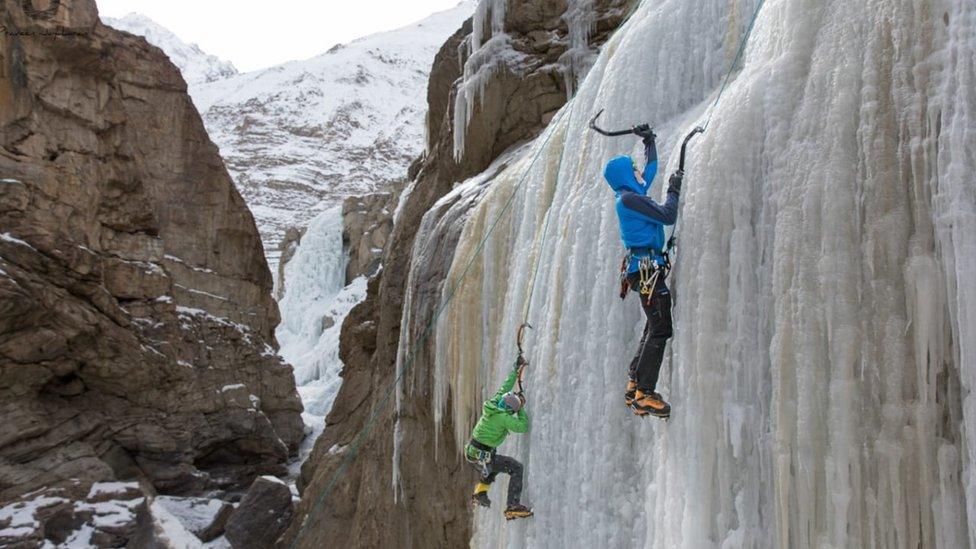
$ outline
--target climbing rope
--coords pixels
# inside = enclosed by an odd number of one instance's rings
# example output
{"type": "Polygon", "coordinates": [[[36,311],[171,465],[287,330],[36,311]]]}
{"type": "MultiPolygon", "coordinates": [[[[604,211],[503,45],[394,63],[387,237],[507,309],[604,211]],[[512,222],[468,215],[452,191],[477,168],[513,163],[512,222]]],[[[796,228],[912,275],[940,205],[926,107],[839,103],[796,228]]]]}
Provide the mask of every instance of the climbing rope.
{"type": "MultiPolygon", "coordinates": [[[[537,254],[535,258],[535,264],[527,298],[525,302],[525,308],[522,326],[527,326],[531,328],[529,321],[533,296],[536,287],[536,283],[542,262],[540,261],[544,248],[550,224],[553,203],[555,199],[556,188],[554,189],[548,205],[546,211],[537,254]]],[[[560,152],[559,158],[556,167],[556,179],[558,188],[558,180],[561,169],[566,148],[565,143],[560,152]]],[[[520,328],[518,339],[519,354],[521,357],[522,351],[522,337],[524,333],[520,328]]],[[[575,99],[569,111],[570,119],[575,107],[575,99]]]]}
{"type": "Polygon", "coordinates": [[[757,4],[749,24],[745,33],[741,39],[736,55],[731,64],[723,80],[723,83],[718,94],[709,109],[706,121],[702,126],[703,130],[707,130],[711,120],[714,110],[725,91],[732,75],[742,56],[756,22],[757,18],[765,0],[758,0],[757,4]]]}
{"type": "MultiPolygon", "coordinates": [[[[680,168],[683,177],[685,154],[685,149],[690,139],[697,133],[704,133],[707,129],[710,123],[715,110],[729,83],[732,74],[741,59],[761,9],[766,0],[758,0],[757,4],[746,31],[741,39],[735,56],[724,78],[718,94],[709,108],[705,123],[691,131],[685,139],[682,145],[680,164],[680,168]]],[[[671,234],[667,240],[666,253],[667,262],[670,263],[670,253],[676,245],[676,235],[678,227],[677,219],[671,230],[671,234]]]]}

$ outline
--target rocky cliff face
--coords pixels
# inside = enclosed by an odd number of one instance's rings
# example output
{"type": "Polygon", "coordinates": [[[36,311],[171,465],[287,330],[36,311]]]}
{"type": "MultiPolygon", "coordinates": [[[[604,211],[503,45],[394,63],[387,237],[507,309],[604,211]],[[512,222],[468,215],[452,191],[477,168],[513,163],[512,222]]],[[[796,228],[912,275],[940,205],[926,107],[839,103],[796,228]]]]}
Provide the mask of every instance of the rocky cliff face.
{"type": "MultiPolygon", "coordinates": [[[[298,539],[300,547],[318,547],[325,541],[363,547],[402,545],[420,547],[457,547],[467,545],[471,534],[467,499],[475,474],[459,457],[452,442],[456,436],[451,425],[437,425],[432,417],[431,390],[432,363],[426,349],[421,347],[394,406],[390,396],[396,376],[398,344],[405,328],[401,323],[414,238],[427,212],[453,185],[486,169],[503,151],[537,134],[565,102],[573,79],[568,78],[564,55],[573,48],[566,16],[576,2],[538,1],[511,3],[494,35],[505,35],[505,48],[490,51],[493,46],[476,47],[486,33],[493,9],[508,3],[483,1],[474,19],[481,28],[473,33],[471,20],[443,46],[435,60],[428,87],[428,153],[397,209],[394,229],[384,254],[383,271],[370,281],[368,298],[345,319],[341,355],[345,365],[343,386],[329,416],[324,436],[320,438],[298,481],[304,493],[297,517],[284,539],[298,539]],[[479,73],[478,67],[488,67],[470,109],[457,109],[459,96],[479,73]],[[354,449],[359,449],[334,485],[330,481],[354,449]],[[355,438],[368,423],[373,427],[362,440],[355,438]],[[457,127],[465,134],[458,151],[457,127]],[[458,116],[467,117],[466,124],[457,124],[458,116]]],[[[631,3],[602,1],[593,3],[589,42],[591,47],[600,45],[623,19],[631,3]]],[[[414,297],[414,302],[424,304],[424,314],[412,317],[408,337],[416,336],[439,299],[439,277],[430,280],[430,293],[414,297]]],[[[448,240],[437,258],[446,270],[453,252],[448,240]]]]}
{"type": "Polygon", "coordinates": [[[119,479],[143,479],[160,492],[177,494],[245,487],[256,474],[279,471],[302,437],[301,408],[290,367],[275,357],[273,331],[279,316],[270,292],[272,282],[254,220],[232,183],[187,94],[184,80],[162,52],[138,38],[101,25],[92,0],[54,2],[46,12],[26,14],[24,2],[4,0],[0,44],[0,391],[0,502],[36,488],[119,479]]]}

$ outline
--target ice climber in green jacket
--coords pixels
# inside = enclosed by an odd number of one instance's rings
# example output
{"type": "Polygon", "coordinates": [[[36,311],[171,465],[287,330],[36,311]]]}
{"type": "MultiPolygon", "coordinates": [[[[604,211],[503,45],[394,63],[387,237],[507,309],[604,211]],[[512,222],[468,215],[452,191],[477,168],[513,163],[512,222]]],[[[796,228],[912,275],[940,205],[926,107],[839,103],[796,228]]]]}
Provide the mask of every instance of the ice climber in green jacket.
{"type": "Polygon", "coordinates": [[[523,465],[513,458],[497,454],[496,450],[504,441],[510,432],[525,433],[528,428],[528,418],[525,408],[525,398],[521,392],[512,392],[520,377],[522,369],[527,364],[521,357],[500,388],[490,399],[484,402],[481,416],[473,430],[470,442],[465,447],[465,457],[481,474],[481,481],[476,485],[472,500],[475,504],[490,508],[488,489],[500,472],[510,474],[505,515],[508,520],[532,516],[532,510],[520,503],[522,488],[523,465]]]}

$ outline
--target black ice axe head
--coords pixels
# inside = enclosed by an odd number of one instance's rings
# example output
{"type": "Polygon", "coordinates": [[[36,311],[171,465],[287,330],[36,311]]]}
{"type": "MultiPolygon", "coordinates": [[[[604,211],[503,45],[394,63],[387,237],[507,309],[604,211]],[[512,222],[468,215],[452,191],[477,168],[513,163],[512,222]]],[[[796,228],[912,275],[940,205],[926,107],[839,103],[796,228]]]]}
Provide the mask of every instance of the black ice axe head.
{"type": "Polygon", "coordinates": [[[589,124],[589,128],[603,135],[610,137],[622,136],[635,133],[633,128],[622,130],[611,131],[605,130],[596,125],[596,121],[605,109],[601,109],[591,120],[589,124]]]}

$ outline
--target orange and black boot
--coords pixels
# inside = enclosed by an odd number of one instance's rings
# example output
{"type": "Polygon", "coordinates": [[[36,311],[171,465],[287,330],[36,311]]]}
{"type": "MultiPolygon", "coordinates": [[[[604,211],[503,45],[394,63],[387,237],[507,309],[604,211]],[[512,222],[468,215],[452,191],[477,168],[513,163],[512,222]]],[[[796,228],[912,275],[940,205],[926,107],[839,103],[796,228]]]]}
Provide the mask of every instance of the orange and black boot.
{"type": "Polygon", "coordinates": [[[529,508],[520,504],[510,505],[505,511],[504,514],[507,520],[511,520],[521,518],[527,518],[533,516],[533,511],[529,508]]]}
{"type": "Polygon", "coordinates": [[[669,404],[663,400],[660,394],[653,392],[647,393],[637,390],[634,402],[632,407],[637,415],[651,415],[662,418],[669,418],[671,409],[669,404]]]}
{"type": "Polygon", "coordinates": [[[636,381],[632,380],[628,380],[625,392],[625,402],[628,407],[632,406],[636,397],[637,385],[636,381]]]}

